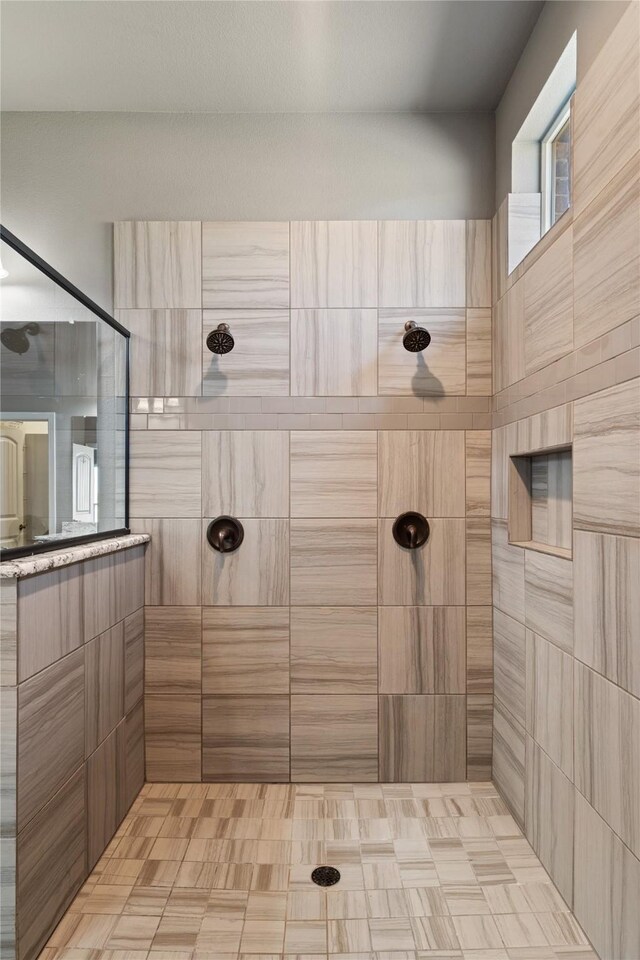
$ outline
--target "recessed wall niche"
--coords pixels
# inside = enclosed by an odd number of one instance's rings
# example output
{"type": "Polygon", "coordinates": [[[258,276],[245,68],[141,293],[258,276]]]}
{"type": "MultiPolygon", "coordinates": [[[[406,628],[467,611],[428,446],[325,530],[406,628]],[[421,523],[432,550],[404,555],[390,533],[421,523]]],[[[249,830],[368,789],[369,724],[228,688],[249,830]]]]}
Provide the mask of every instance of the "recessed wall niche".
{"type": "Polygon", "coordinates": [[[530,549],[570,559],[572,555],[572,451],[570,446],[510,456],[509,483],[508,538],[510,543],[530,549]]]}

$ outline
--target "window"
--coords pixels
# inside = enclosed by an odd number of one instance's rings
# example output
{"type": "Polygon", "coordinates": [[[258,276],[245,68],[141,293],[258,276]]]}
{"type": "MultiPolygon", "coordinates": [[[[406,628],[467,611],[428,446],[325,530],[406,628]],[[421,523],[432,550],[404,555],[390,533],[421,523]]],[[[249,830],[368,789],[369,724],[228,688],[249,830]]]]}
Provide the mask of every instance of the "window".
{"type": "Polygon", "coordinates": [[[541,142],[540,158],[541,162],[541,174],[540,178],[542,197],[542,235],[548,230],[570,206],[571,201],[570,192],[571,173],[570,169],[571,147],[571,131],[570,106],[568,102],[556,117],[541,142]]]}

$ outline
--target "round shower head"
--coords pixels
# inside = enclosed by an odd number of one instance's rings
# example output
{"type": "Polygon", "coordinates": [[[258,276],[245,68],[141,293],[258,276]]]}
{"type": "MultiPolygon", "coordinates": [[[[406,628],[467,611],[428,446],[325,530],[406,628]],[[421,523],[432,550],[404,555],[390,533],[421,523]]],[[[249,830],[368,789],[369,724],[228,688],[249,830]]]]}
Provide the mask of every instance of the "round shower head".
{"type": "Polygon", "coordinates": [[[209,333],[206,339],[207,348],[214,354],[221,355],[228,353],[234,348],[235,342],[233,337],[229,331],[229,325],[225,323],[220,323],[217,328],[209,333]]]}
{"type": "Polygon", "coordinates": [[[24,354],[29,350],[30,344],[27,334],[34,336],[38,334],[40,330],[38,323],[29,323],[19,328],[4,328],[0,334],[0,342],[9,350],[17,354],[24,354]]]}
{"type": "Polygon", "coordinates": [[[406,350],[410,352],[420,352],[427,348],[431,341],[431,336],[427,330],[416,325],[415,321],[408,321],[405,324],[405,333],[403,337],[403,345],[406,350]]]}

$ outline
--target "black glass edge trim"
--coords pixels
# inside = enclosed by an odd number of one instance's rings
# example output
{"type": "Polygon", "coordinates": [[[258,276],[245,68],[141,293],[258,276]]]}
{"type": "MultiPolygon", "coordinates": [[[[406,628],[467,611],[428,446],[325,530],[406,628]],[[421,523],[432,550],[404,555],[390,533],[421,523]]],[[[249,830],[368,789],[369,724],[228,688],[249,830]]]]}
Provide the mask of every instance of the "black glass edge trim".
{"type": "Polygon", "coordinates": [[[106,323],[126,338],[130,338],[130,332],[102,308],[39,256],[5,227],[0,224],[0,238],[33,265],[77,300],[99,317],[106,323]]]}
{"type": "Polygon", "coordinates": [[[2,548],[0,555],[0,562],[27,557],[47,552],[51,552],[68,547],[127,535],[131,533],[129,526],[113,530],[76,537],[72,537],[44,543],[15,548],[2,548]]]}

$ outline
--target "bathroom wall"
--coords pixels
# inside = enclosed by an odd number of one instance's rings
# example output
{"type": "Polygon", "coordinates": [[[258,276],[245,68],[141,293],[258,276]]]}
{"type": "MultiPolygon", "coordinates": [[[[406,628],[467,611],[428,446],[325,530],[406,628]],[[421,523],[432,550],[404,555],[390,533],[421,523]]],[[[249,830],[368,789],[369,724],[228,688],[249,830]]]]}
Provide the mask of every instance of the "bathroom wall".
{"type": "Polygon", "coordinates": [[[640,152],[640,9],[631,5],[576,89],[573,111],[573,206],[513,273],[507,277],[504,203],[494,221],[494,412],[492,492],[495,700],[493,774],[502,794],[601,957],[612,960],[640,957],[640,601],[640,152]],[[510,455],[571,446],[573,482],[571,560],[557,550],[543,553],[509,544],[507,531],[517,506],[509,491],[510,455]]]}
{"type": "Polygon", "coordinates": [[[140,546],[18,579],[9,575],[0,579],[2,626],[1,686],[2,716],[1,756],[2,762],[2,955],[12,956],[15,949],[18,960],[35,960],[61,916],[96,863],[144,783],[143,699],[144,639],[144,547],[140,546]]]}
{"type": "Polygon", "coordinates": [[[132,331],[131,528],[152,535],[146,563],[145,702],[148,780],[349,781],[411,781],[489,779],[491,771],[491,597],[489,500],[491,357],[490,221],[418,221],[122,222],[115,225],[115,295],[118,319],[132,331]],[[410,508],[425,513],[432,527],[429,543],[416,552],[403,551],[392,538],[393,518],[410,508]],[[245,539],[237,553],[221,556],[205,542],[207,523],[221,513],[240,517],[245,539]],[[426,325],[434,339],[425,354],[410,354],[401,345],[407,319],[426,325]],[[216,358],[203,346],[208,331],[224,320],[237,341],[233,352],[216,358]]]}

